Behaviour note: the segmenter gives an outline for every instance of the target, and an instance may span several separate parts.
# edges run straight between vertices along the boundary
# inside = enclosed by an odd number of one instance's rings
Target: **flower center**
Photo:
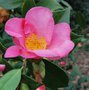
[[[47,43],[45,38],[43,37],[39,37],[35,34],[31,34],[31,35],[25,38],[25,45],[27,49],[32,50],[37,50],[46,49]]]

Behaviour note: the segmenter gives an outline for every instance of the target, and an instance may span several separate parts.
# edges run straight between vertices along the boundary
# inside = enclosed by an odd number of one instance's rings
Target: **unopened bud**
[[[63,67],[67,64],[66,63],[65,61],[61,61],[60,63],[59,61],[59,65]]]
[[[0,72],[4,71],[6,66],[4,64],[0,64]]]
[[[43,86],[38,87],[36,90],[46,90],[45,85],[41,85]]]

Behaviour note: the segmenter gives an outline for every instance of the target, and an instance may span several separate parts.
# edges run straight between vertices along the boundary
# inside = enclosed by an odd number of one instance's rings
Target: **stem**
[[[27,63],[26,59],[23,59],[23,74],[27,73],[26,72],[26,67]]]

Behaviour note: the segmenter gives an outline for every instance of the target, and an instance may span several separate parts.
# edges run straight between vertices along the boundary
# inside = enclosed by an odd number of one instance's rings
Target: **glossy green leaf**
[[[61,3],[65,5],[67,7],[71,9],[73,8],[69,5],[71,4],[67,4],[69,3],[64,0],[61,0]]]
[[[30,90],[27,84],[23,83],[21,83],[21,85],[20,90]]]
[[[26,75],[23,75],[23,81],[24,79],[27,85],[28,85],[31,90],[36,90],[36,88],[37,88],[42,85],[37,82],[32,78]]]
[[[65,22],[70,23],[70,11],[71,9],[70,8],[66,8],[64,13],[60,20],[58,21],[61,22]]]
[[[17,87],[20,81],[21,77],[21,70],[23,69],[15,69],[17,70],[12,70],[5,74],[0,80],[0,90],[16,90]]]
[[[47,7],[51,9],[53,11],[57,9],[63,9],[63,6],[62,8],[61,4],[58,3],[57,0],[42,0],[41,2],[40,0],[38,4],[37,2],[37,6],[42,6]]]
[[[33,0],[24,0],[24,2],[22,8],[22,16],[24,17],[27,11],[31,8],[36,6],[35,1]]]
[[[53,12],[54,19],[56,23],[58,23],[60,19],[61,19],[64,14],[65,10],[57,10]]]
[[[2,61],[6,66],[6,71],[12,70],[13,68],[11,64],[9,63],[8,62],[6,59],[3,59]]]
[[[8,47],[12,45],[13,45],[13,43],[12,39],[9,35],[4,32],[3,32],[2,36],[2,40],[1,41],[4,47],[5,45],[6,49]]]
[[[2,7],[6,9],[12,9],[17,8],[21,6],[23,2],[23,0],[0,0],[0,7]]]
[[[43,60],[45,64],[46,74],[46,75],[43,81],[46,86],[50,89],[55,90],[58,88],[65,87],[68,85],[68,81],[69,81],[68,77],[65,71],[61,68],[49,61],[45,60]]]

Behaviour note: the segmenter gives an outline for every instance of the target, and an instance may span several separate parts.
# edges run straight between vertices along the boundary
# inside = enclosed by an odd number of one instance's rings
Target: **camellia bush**
[[[79,35],[71,28],[70,23],[71,12],[72,8],[66,1],[62,0],[0,0],[0,90],[60,90],[60,88],[64,88],[68,86],[69,82],[69,76],[65,69],[65,68],[60,67],[64,65],[64,67],[66,63],[63,61],[59,64],[60,59],[72,54],[73,50],[81,39],[82,35]]]

